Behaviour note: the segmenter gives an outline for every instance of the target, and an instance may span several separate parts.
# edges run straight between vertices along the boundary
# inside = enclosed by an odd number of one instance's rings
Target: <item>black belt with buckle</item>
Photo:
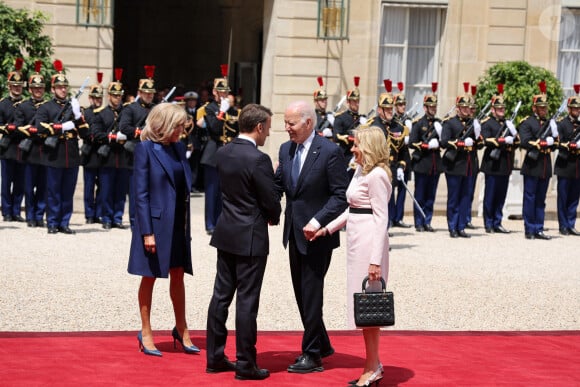
[[[361,208],[349,207],[349,211],[350,213],[361,214],[373,214],[373,212],[371,208]]]

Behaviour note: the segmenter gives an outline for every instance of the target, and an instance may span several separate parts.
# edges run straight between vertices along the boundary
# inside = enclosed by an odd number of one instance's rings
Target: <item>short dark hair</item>
[[[240,133],[251,133],[258,124],[266,122],[268,118],[273,115],[272,111],[268,108],[264,106],[257,104],[248,104],[242,109],[239,117],[238,122]]]

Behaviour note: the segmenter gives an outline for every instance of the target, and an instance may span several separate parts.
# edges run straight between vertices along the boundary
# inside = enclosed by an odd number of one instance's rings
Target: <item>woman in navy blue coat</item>
[[[142,276],[138,295],[142,327],[138,337],[140,347],[147,355],[162,356],[161,352],[155,348],[150,321],[153,288],[156,278],[170,278],[170,294],[174,310],[176,323],[172,333],[174,341],[179,341],[187,353],[199,352],[198,348],[191,343],[185,316],[185,300],[184,273],[192,274],[189,195],[192,184],[190,167],[185,155],[186,149],[179,139],[187,119],[187,114],[181,106],[165,103],[153,108],[149,114],[146,124],[134,153],[133,183],[135,188],[135,196],[130,200],[135,200],[136,219],[132,233],[132,238],[128,269],[129,273]]]

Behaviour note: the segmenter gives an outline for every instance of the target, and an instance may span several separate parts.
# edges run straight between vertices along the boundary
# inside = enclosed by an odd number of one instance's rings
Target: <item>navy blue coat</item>
[[[302,229],[313,217],[323,226],[343,213],[347,206],[346,191],[348,184],[348,176],[345,168],[346,163],[340,147],[321,136],[315,136],[302,167],[295,191],[291,187],[291,178],[292,162],[297,145],[293,142],[289,141],[281,145],[279,153],[279,165],[275,174],[278,193],[286,195],[286,202],[283,243],[287,247],[291,229],[293,229],[298,250],[303,255],[332,250],[340,245],[340,234],[336,233],[318,238],[312,242],[308,242],[304,236]]]
[[[143,276],[167,278],[169,273],[172,249],[173,232],[175,219],[175,205],[177,195],[172,171],[170,167],[170,161],[163,149],[163,145],[149,141],[145,141],[137,144],[134,154],[133,182],[135,189],[135,209],[136,213],[131,245],[128,269],[129,273]],[[178,155],[184,170],[186,195],[186,226],[184,230],[186,243],[185,272],[192,275],[191,248],[189,241],[191,240],[189,194],[189,189],[192,185],[192,179],[190,167],[185,155],[185,147],[181,142],[171,144]],[[156,254],[146,253],[144,246],[143,235],[155,234]]]

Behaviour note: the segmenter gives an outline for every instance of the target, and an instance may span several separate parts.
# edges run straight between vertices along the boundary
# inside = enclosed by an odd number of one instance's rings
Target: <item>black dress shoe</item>
[[[127,226],[126,226],[121,223],[112,223],[112,228],[123,229],[127,229]]]
[[[95,223],[95,220],[92,218],[86,218],[86,224],[91,224]]]
[[[512,232],[506,229],[501,225],[494,228],[495,233],[496,232],[499,233],[508,234]]]
[[[27,220],[27,226],[29,227],[33,227],[31,228],[37,227],[37,222],[33,220],[29,220],[28,222]]]
[[[235,379],[242,380],[262,380],[267,378],[271,375],[267,369],[261,369],[254,367],[253,369],[247,370],[236,369],[235,374]]]
[[[397,221],[393,222],[393,227],[407,228],[411,228],[412,226],[403,222],[404,221]]]
[[[316,359],[305,353],[299,357],[299,360],[292,364],[287,368],[288,372],[293,373],[300,373],[302,374],[316,372],[323,372],[322,361],[321,359]]]
[[[227,359],[224,359],[219,363],[211,365],[209,363],[206,368],[206,373],[218,373],[235,371],[236,369],[236,363],[232,362]]]
[[[56,227],[48,227],[47,231],[49,235],[50,234],[55,234],[59,232],[58,228]]]
[[[416,226],[415,228],[417,232],[421,232],[425,231],[425,230],[424,226]]]
[[[110,223],[103,223],[102,226],[103,229],[110,230],[112,228],[112,224]]]
[[[469,221],[466,225],[466,228],[469,229],[476,229],[476,227],[470,222]]]
[[[486,233],[494,233],[495,230],[494,229],[490,227],[486,227],[485,230]]]
[[[580,231],[579,231],[574,228],[569,228],[568,230],[571,235],[580,236]]]
[[[37,220],[36,223],[37,227],[45,227],[46,225],[44,221],[42,220]]]
[[[566,228],[560,228],[559,233],[562,235],[566,235],[564,236],[570,235],[570,233],[568,229]]]
[[[541,231],[535,234],[535,238],[537,239],[546,240],[550,240],[552,237],[545,234],[543,233],[545,232]]]
[[[525,238],[531,240],[535,239],[535,235],[532,233],[525,233]]]
[[[19,215],[16,215],[12,217],[12,221],[23,222],[27,221],[23,218],[23,217]]]
[[[13,220],[12,216],[11,215],[7,215],[3,217],[3,221],[8,222],[12,222]]]
[[[472,237],[463,230],[459,230],[457,233],[459,237],[465,238],[469,238]]]
[[[435,232],[435,229],[429,224],[428,224],[424,225],[424,227],[425,231],[430,232]]]
[[[67,226],[65,227],[60,227],[59,226],[58,231],[65,234],[69,234],[70,235],[75,234],[75,231],[74,231]]]
[[[458,236],[458,232],[454,230],[455,231],[450,231],[450,237],[453,238],[457,238]]]

